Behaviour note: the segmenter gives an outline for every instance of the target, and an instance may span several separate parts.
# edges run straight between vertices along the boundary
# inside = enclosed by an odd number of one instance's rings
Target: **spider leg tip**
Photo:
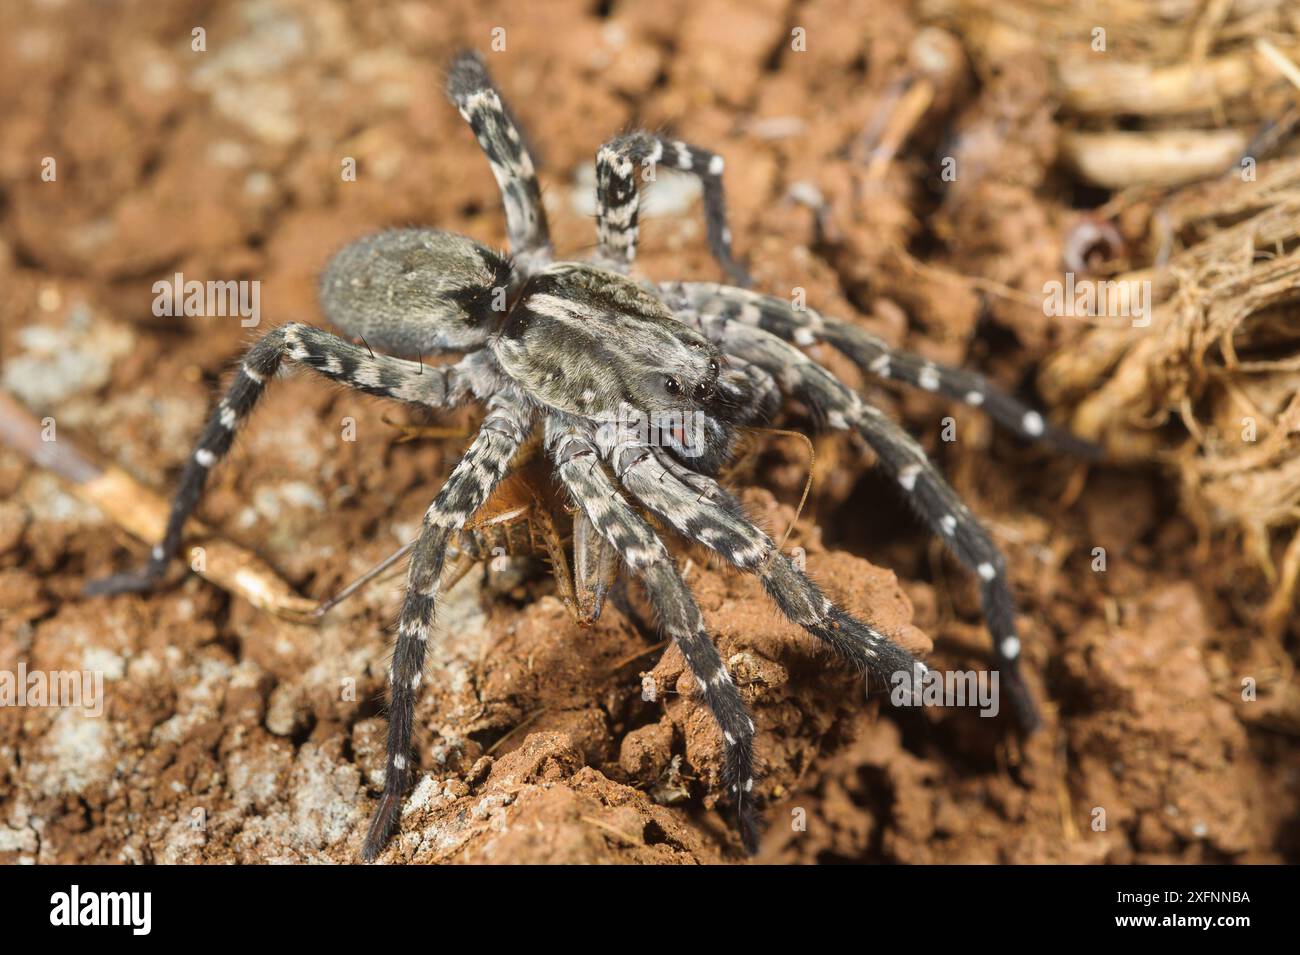
[[[761,842],[761,833],[756,812],[751,804],[743,803],[737,807],[737,820],[743,846],[747,855],[751,857],[758,855]]]
[[[153,588],[157,580],[147,572],[129,571],[89,580],[83,584],[82,591],[83,596],[90,597],[108,596],[129,593],[143,593]]]

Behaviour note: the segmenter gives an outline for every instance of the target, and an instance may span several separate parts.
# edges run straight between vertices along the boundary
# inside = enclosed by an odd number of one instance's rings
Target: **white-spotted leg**
[[[936,392],[983,410],[998,424],[1025,439],[1042,442],[1057,449],[1094,460],[1101,453],[1095,445],[1047,421],[1042,414],[990,384],[985,377],[977,373],[932,362],[893,347],[880,338],[852,324],[807,308],[796,308],[784,299],[730,286],[704,282],[666,282],[655,287],[670,308],[710,317],[716,316],[764,330],[800,347],[824,342],[848,356],[863,371],[878,378],[896,380],[927,391]]]
[[[421,532],[412,550],[406,592],[401,610],[390,671],[389,727],[384,788],[362,848],[362,859],[372,861],[379,853],[399,818],[402,798],[410,783],[414,764],[413,740],[415,700],[422,677],[426,647],[433,627],[435,603],[449,542],[484,503],[504,476],[530,428],[530,411],[522,398],[505,391],[488,401],[488,414],[475,437],[424,516]]]
[[[745,516],[739,502],[711,478],[686,468],[662,450],[631,440],[607,440],[605,432],[598,432],[594,439],[613,468],[619,484],[684,537],[711,549],[736,568],[758,575],[770,597],[785,616],[827,645],[878,686],[890,687],[896,674],[924,672],[925,666],[875,628],[862,621],[827,597],[788,557],[780,552],[770,537]]]
[[[1019,671],[1020,645],[1004,559],[989,535],[930,461],[920,446],[900,427],[792,345],[757,326],[731,321],[720,316],[702,317],[703,327],[729,351],[770,371],[786,391],[805,404],[830,429],[857,432],[876,453],[882,466],[899,485],[902,496],[966,568],[978,575],[986,623],[993,638],[993,660],[1010,695],[1017,721],[1026,732],[1035,728],[1039,721],[1036,707]]]
[[[677,644],[696,679],[701,695],[724,734],[724,781],[736,808],[742,839],[748,852],[758,851],[758,828],[753,806],[753,740],[755,726],[734,683],[704,627],[702,616],[667,550],[646,521],[620,495],[603,468],[597,447],[583,435],[578,425],[568,426],[554,418],[547,418],[547,446],[555,462],[560,480],[597,531],[608,541],[632,573],[640,577],[666,632]]]
[[[163,539],[153,547],[148,565],[141,571],[124,573],[88,583],[84,591],[90,595],[146,591],[158,583],[179,547],[184,526],[198,504],[209,473],[231,449],[236,433],[285,359],[303,365],[328,378],[365,393],[438,408],[451,407],[486,387],[496,377],[480,356],[468,356],[455,365],[434,367],[383,355],[372,355],[367,348],[356,346],[312,326],[292,322],[269,332],[249,349],[226,392],[213,411],[191,457],[187,461],[173,502]]]
[[[711,253],[732,279],[742,285],[749,285],[751,280],[746,270],[733,256],[731,245],[732,236],[727,222],[723,175],[724,161],[718,154],[683,142],[640,131],[618,137],[601,146],[597,153],[597,209],[598,261],[625,272],[634,263],[638,234],[639,192],[637,178],[646,176],[648,170],[660,166],[693,173],[702,183],[707,237]]]
[[[453,60],[447,79],[447,94],[473,131],[489,163],[503,198],[511,251],[521,263],[550,261],[551,253],[549,231],[533,160],[519,125],[492,81],[481,59],[473,52],[462,52]]]

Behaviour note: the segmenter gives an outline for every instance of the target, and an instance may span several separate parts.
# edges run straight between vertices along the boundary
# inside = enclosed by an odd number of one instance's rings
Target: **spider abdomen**
[[[322,274],[319,289],[323,311],[331,323],[350,336],[363,339],[370,346],[397,356],[414,357],[441,349],[466,350],[482,346],[507,310],[513,270],[509,259],[461,235],[433,229],[415,228],[387,231],[355,240],[337,253]]]

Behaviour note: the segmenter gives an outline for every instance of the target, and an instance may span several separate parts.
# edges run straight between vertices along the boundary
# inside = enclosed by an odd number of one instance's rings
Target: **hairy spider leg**
[[[504,99],[494,85],[481,59],[473,52],[461,52],[453,60],[447,79],[447,95],[471,128],[487,158],[503,198],[511,251],[522,262],[542,263],[551,259],[551,247],[547,220],[534,164],[524,137]]]
[[[731,232],[727,222],[723,176],[724,160],[720,155],[684,142],[640,131],[610,139],[597,151],[597,260],[600,264],[626,272],[634,262],[638,235],[639,194],[637,178],[648,179],[657,166],[690,172],[702,183],[707,238],[711,253],[734,282],[748,286],[752,281],[746,269],[733,257]]]
[[[857,432],[876,453],[884,470],[899,484],[905,499],[966,568],[978,576],[986,624],[993,639],[993,663],[1002,675],[1018,723],[1025,732],[1032,731],[1040,723],[1036,707],[1019,670],[1020,644],[1004,558],[986,531],[909,434],[798,349],[757,326],[730,321],[720,316],[702,316],[703,326],[725,343],[725,348],[769,370],[789,393],[809,407],[831,429]]]
[[[753,741],[755,725],[736,686],[704,628],[702,616],[666,548],[652,528],[617,491],[601,465],[598,449],[578,430],[551,416],[546,421],[547,440],[561,481],[600,534],[606,538],[632,573],[639,576],[668,636],[678,644],[708,707],[722,731],[724,742],[724,782],[736,808],[743,843],[749,853],[757,852],[759,831],[753,805]]]
[[[448,544],[448,558],[452,561],[443,576],[441,590],[450,590],[476,565],[494,558],[494,545],[504,542],[507,552],[514,553],[514,527],[524,525],[528,536],[528,554],[543,553],[551,566],[558,596],[577,624],[587,628],[599,620],[605,598],[616,579],[620,564],[612,548],[593,528],[580,510],[573,513],[573,569],[571,573],[564,539],[551,514],[548,488],[537,487],[537,476],[524,450],[517,454],[510,473],[461,532],[457,545]],[[411,553],[417,543],[413,540],[394,551],[313,609],[312,617],[320,618],[386,572]]]
[[[413,742],[415,697],[423,675],[425,652],[434,621],[434,611],[449,541],[485,502],[506,473],[531,426],[529,406],[522,397],[507,389],[488,400],[488,413],[478,433],[427,510],[410,562],[406,592],[400,614],[389,677],[390,686],[389,727],[384,788],[362,847],[361,858],[373,862],[393,830],[400,815],[401,800],[411,782],[414,762]]]
[[[927,391],[937,392],[984,411],[1001,426],[1027,440],[1033,440],[1088,459],[1100,457],[1099,447],[1049,422],[1037,411],[990,384],[985,377],[977,373],[936,363],[895,348],[873,334],[837,318],[825,316],[810,308],[796,308],[782,298],[715,283],[693,282],[667,282],[655,286],[666,302],[676,310],[689,310],[705,316],[718,315],[729,320],[768,331],[786,341],[802,347],[825,342],[841,352],[865,372],[881,379],[894,379]]]
[[[606,444],[595,438],[604,457],[610,462],[620,485],[682,536],[709,549],[740,570],[757,575],[781,613],[850,662],[878,686],[891,686],[894,675],[924,673],[925,665],[873,627],[861,621],[826,596],[789,557],[779,551],[771,538],[744,515],[741,503],[710,477],[683,471],[660,449],[630,442]]]
[[[483,388],[482,359],[470,355],[456,364],[432,368],[401,359],[375,354],[312,326],[291,322],[267,333],[247,351],[225,394],[217,403],[191,457],[187,460],[173,502],[163,539],[153,547],[148,565],[141,571],[122,573],[86,584],[85,592],[92,595],[145,591],[155,586],[180,547],[184,526],[198,504],[210,472],[229,451],[237,431],[285,359],[303,365],[324,376],[365,393],[440,408],[452,407]]]

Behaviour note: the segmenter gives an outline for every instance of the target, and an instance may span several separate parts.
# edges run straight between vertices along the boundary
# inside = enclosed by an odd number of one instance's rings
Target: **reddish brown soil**
[[[442,3],[351,4],[335,0],[125,3],[110,17],[91,17],[70,4],[30,1],[0,6],[0,304],[5,385],[70,439],[167,491],[194,442],[216,383],[252,334],[233,318],[153,319],[152,282],[170,276],[260,280],[264,322],[319,321],[314,276],[346,240],[392,224],[429,223],[499,244],[505,230],[494,183],[470,134],[440,93],[442,64],[461,45],[488,51],[493,26],[506,26],[507,49],[488,61],[538,148],[558,247],[577,256],[592,245],[592,224],[572,203],[574,173],[607,135],[634,124],[667,128],[726,156],[733,233],[761,288],[854,319],[932,359],[973,365],[1017,391],[1069,331],[1000,288],[1033,292],[1058,265],[1073,188],[1058,170],[1045,64],[1021,60],[955,83],[885,177],[868,183],[856,144],[904,70],[920,23],[908,2],[675,0],[639,5]],[[1027,670],[1047,723],[1028,741],[968,708],[901,712],[872,698],[810,638],[778,619],[754,582],[693,558],[687,573],[721,651],[755,711],[767,832],[761,862],[1030,862],[1293,861],[1299,856],[1295,739],[1239,694],[1243,677],[1265,686],[1292,665],[1283,647],[1263,642],[1238,612],[1230,558],[1199,544],[1166,477],[1154,470],[1088,468],[998,435],[980,415],[934,398],[866,385],[866,393],[917,433],[1006,552],[1020,606]],[[378,585],[314,629],[274,619],[191,575],[151,597],[80,598],[84,579],[140,562],[147,552],[23,457],[0,448],[0,669],[102,670],[109,700],[102,719],[58,709],[0,708],[0,862],[352,861],[381,775],[384,724],[379,705],[397,584]],[[423,769],[386,861],[735,862],[743,859],[718,796],[719,738],[676,654],[612,606],[590,631],[571,622],[545,573],[505,580],[473,573],[448,595],[419,711]],[[303,594],[324,596],[408,538],[464,442],[401,443],[380,416],[409,414],[299,375],[277,383],[204,500],[203,518],[266,559]],[[944,668],[983,667],[987,642],[972,581],[929,540],[859,447],[819,440],[814,495],[792,538],[826,588]],[[734,476],[753,515],[778,534],[792,518],[807,464],[794,440],[768,437]],[[715,277],[698,210],[644,221],[641,272],[657,278]],[[947,131],[960,136],[963,176],[942,199],[932,158]],[[822,218],[788,197],[795,183],[814,183],[827,203]],[[845,380],[865,385],[845,360],[813,348]],[[789,51],[792,27],[807,30],[808,53]],[[340,181],[342,157],[356,157],[358,181]],[[945,415],[956,418],[958,441],[938,439]],[[57,158],[58,180],[40,181],[44,156]],[[800,120],[791,136],[768,135],[787,116]],[[206,28],[207,52],[190,51],[195,26]],[[1106,548],[1106,571],[1093,571],[1092,548]],[[644,700],[641,670],[659,690]],[[358,440],[339,438],[351,416]]]

